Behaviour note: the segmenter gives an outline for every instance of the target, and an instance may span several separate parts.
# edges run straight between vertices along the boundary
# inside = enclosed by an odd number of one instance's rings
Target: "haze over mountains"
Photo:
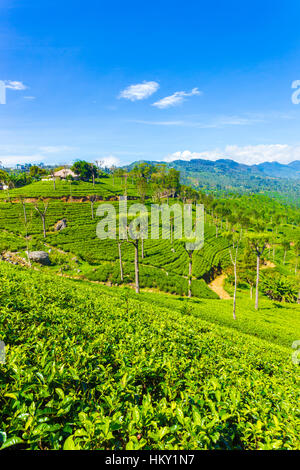
[[[186,161],[179,160],[171,162],[171,165],[178,168],[180,167],[184,170],[193,171],[214,171],[225,174],[233,172],[240,172],[248,174],[252,174],[255,176],[265,176],[277,178],[300,178],[300,161],[295,161],[285,165],[277,162],[266,162],[254,165],[250,165],[242,164],[230,159],[221,159],[214,161],[198,159],[192,159],[194,160]]]
[[[142,163],[155,164],[165,164],[169,168],[174,168],[180,171],[181,175],[181,182],[198,190],[213,191],[220,192],[225,195],[233,192],[241,194],[246,193],[261,193],[277,198],[284,202],[300,205],[300,161],[296,160],[288,164],[284,164],[276,162],[265,162],[260,164],[250,165],[243,164],[227,158],[214,161],[202,159],[182,160],[177,160],[170,162],[159,162],[147,161]],[[143,162],[139,161],[131,164],[128,168],[132,168],[136,165]]]
[[[288,164],[284,164],[276,162],[265,162],[260,164],[250,165],[242,164],[230,159],[223,158],[215,161],[202,159],[193,159],[188,161],[184,160],[176,160],[165,164],[169,167],[173,167],[184,172],[205,172],[216,173],[226,175],[241,173],[245,176],[250,175],[263,177],[295,179],[300,179],[300,160],[294,161]],[[147,161],[148,164],[164,163],[166,162],[155,162]],[[131,163],[130,167],[134,166],[142,161]]]

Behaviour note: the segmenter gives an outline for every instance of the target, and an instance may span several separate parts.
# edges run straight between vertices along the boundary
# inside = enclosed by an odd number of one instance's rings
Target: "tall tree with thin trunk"
[[[21,195],[21,202],[23,210],[23,215],[22,222],[24,226],[25,230],[26,249],[27,258],[29,266],[30,268],[31,266],[31,262],[29,254],[29,245],[28,226],[28,219],[27,214],[25,201],[23,197]]]
[[[284,266],[286,262],[286,257],[287,253],[290,249],[290,242],[284,239],[281,244],[283,248],[284,252],[283,261]]]
[[[232,265],[233,265],[234,273],[234,287],[233,306],[233,319],[236,320],[236,304],[237,282],[237,263],[238,253],[240,242],[241,236],[242,235],[237,232],[232,232],[228,234],[227,233],[227,238],[229,238],[231,245],[229,248],[229,252]]]
[[[92,196],[88,196],[89,202],[90,200],[91,208],[91,216],[93,220],[94,218],[94,203],[96,202],[97,198],[97,196],[95,195],[90,195]]]
[[[192,296],[191,288],[192,274],[192,256],[193,252],[192,251],[188,251],[189,261],[189,269],[188,286],[188,297],[191,298]]]
[[[183,245],[182,245],[188,256],[188,297],[191,298],[192,296],[191,286],[192,282],[192,266],[193,250],[188,249],[186,246],[187,241],[186,239],[182,239]]]
[[[119,256],[120,272],[120,277],[122,282],[124,281],[123,266],[122,257],[121,242],[122,241],[118,240],[118,252]]]
[[[270,234],[266,233],[248,232],[247,237],[249,245],[256,256],[256,281],[255,304],[255,309],[258,310],[259,296],[259,292],[260,270],[260,266],[261,258],[266,248],[270,238]]]
[[[193,253],[198,250],[202,248],[205,239],[198,239],[199,235],[199,230],[197,235],[193,229],[193,226],[195,230],[198,223],[198,221],[201,225],[201,219],[199,219],[199,215],[197,209],[194,215],[191,204],[188,210],[188,215],[191,219],[185,219],[184,224],[184,237],[180,239],[181,243],[183,242],[183,247],[186,252],[188,256],[188,297],[192,297],[192,283],[193,261]],[[202,221],[204,223],[204,213]],[[204,231],[202,235],[204,237]]]
[[[55,192],[56,190],[56,180],[55,173],[55,169],[52,169],[50,174],[51,174],[53,182],[53,188]]]
[[[126,234],[128,242],[133,244],[134,248],[134,259],[135,281],[135,287],[136,293],[140,293],[139,268],[139,242],[143,237],[146,238],[147,236],[147,229],[148,217],[147,212],[139,210],[137,211],[140,213],[139,217],[135,217],[132,213],[127,219],[127,223],[132,222],[126,228]]]
[[[91,173],[93,186],[95,186],[95,179],[98,175],[98,170],[97,166],[95,166],[92,162],[90,165],[91,169]]]
[[[38,213],[41,218],[42,221],[43,231],[44,238],[46,238],[46,215],[48,208],[48,202],[42,201],[44,207],[40,208],[37,202],[35,205],[35,209]]]
[[[297,274],[298,268],[299,257],[300,249],[300,239],[296,239],[294,242],[295,258],[295,275]]]
[[[113,187],[115,183],[115,175],[117,168],[115,165],[112,165],[110,168],[110,173],[112,174],[113,180]]]
[[[136,293],[140,293],[139,273],[139,239],[137,239],[133,242],[135,254],[135,287]]]
[[[144,238],[141,238],[141,258],[144,259]]]

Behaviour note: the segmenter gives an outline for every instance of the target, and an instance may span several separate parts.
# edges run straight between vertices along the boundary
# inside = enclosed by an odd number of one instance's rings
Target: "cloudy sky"
[[[164,160],[200,158],[229,158],[249,164],[275,160],[286,163],[300,158],[300,94],[300,54],[299,1],[253,0],[234,0],[209,2],[200,0],[181,1],[171,0],[144,2],[136,1],[72,0],[0,0],[0,160],[5,164],[42,161],[52,163],[71,162],[79,158],[125,164],[137,160]]]

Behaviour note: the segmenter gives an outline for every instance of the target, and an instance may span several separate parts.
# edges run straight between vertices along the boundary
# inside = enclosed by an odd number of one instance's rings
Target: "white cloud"
[[[132,101],[142,100],[147,98],[149,97],[158,90],[159,86],[158,82],[152,81],[144,81],[143,83],[131,85],[126,88],[120,93],[119,98],[123,98]]]
[[[21,81],[5,81],[5,87],[9,89],[16,90],[23,90],[27,89],[27,85],[26,87]]]
[[[188,120],[164,121],[157,121],[137,120],[131,121],[133,122],[141,124],[160,126],[169,126],[188,127],[192,127],[202,129],[218,128],[222,128],[226,126],[237,126],[252,125],[258,123],[266,122],[265,119],[257,117],[226,116],[219,116],[207,122],[194,121]]]
[[[152,104],[152,106],[154,106],[160,109],[165,109],[171,107],[176,106],[180,104],[184,101],[186,97],[189,97],[195,95],[200,95],[203,93],[198,90],[198,88],[193,88],[191,92],[187,92],[181,91],[176,92],[172,95],[166,97]]]
[[[189,161],[193,159],[204,159],[213,161],[224,158],[233,160],[237,162],[250,165],[274,161],[285,164],[289,163],[296,160],[300,160],[300,146],[293,146],[285,144],[276,144],[266,145],[262,144],[260,145],[252,145],[246,146],[228,145],[223,149],[216,149],[205,152],[178,151],[165,157],[164,161],[169,162],[176,160],[182,160]]]
[[[66,146],[60,145],[62,146],[45,146],[39,147],[39,150],[43,153],[51,154],[54,153],[59,153],[76,150],[76,147]]]
[[[39,163],[45,160],[43,155],[36,154],[34,155],[6,155],[0,156],[0,160],[4,166],[15,166],[16,164],[33,163]]]
[[[113,166],[120,166],[121,162],[120,159],[112,155],[105,157],[98,158],[97,161],[101,162],[101,167],[104,168],[109,168]]]
[[[17,164],[30,163],[38,163],[42,162],[52,164],[53,160],[59,156],[62,160],[64,157],[67,161],[70,157],[70,154],[67,158],[66,153],[76,150],[76,147],[66,146],[43,146],[39,147],[22,145],[0,145],[0,160],[4,166],[13,166]]]

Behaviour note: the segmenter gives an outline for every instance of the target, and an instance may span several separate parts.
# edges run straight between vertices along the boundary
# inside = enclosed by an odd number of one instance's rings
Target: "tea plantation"
[[[99,219],[95,214],[95,218],[91,218],[91,208],[89,202],[64,202],[60,200],[51,200],[47,213],[46,223],[47,233],[46,243],[48,247],[54,247],[79,258],[81,275],[91,280],[116,284],[121,284],[118,256],[118,246],[115,240],[100,240],[96,234],[96,229]],[[164,291],[181,295],[186,294],[188,289],[188,256],[180,242],[176,240],[172,243],[168,240],[145,240],[144,247],[144,259],[140,258],[140,275],[141,287],[154,288]],[[221,237],[216,238],[214,227],[207,224],[205,228],[205,243],[203,249],[193,254],[193,276],[192,287],[193,295],[205,298],[217,298],[216,294],[209,289],[203,279],[209,277],[211,272],[225,267],[229,264],[228,241]],[[3,249],[16,251],[25,249],[24,239],[23,210],[21,202],[15,201],[10,203],[0,203],[0,229],[4,230],[0,236],[0,249],[3,242]],[[30,236],[30,249],[45,249],[41,221],[32,203],[26,203],[26,208],[28,220],[28,232]],[[125,282],[129,284],[134,281],[134,249],[131,243],[122,243],[122,255],[124,266]],[[59,232],[54,231],[55,222],[63,218],[67,219],[67,228]],[[101,204],[97,201],[94,208],[94,214]],[[10,245],[9,240],[14,236],[14,244]],[[119,203],[110,201],[117,209]],[[128,206],[133,203],[129,201]]]
[[[97,179],[95,185],[89,181],[56,181],[55,191],[53,182],[37,181],[15,189],[3,190],[0,195],[0,340],[6,344],[6,362],[0,365],[0,448],[33,450],[112,449],[116,450],[161,449],[165,450],[226,449],[300,449],[299,364],[292,360],[292,344],[300,339],[300,314],[297,296],[299,282],[299,212],[261,195],[215,198],[210,194],[192,192],[182,185],[174,192],[162,175],[162,184],[154,174],[152,182],[130,173],[126,179],[114,175]],[[187,201],[205,203],[204,247],[189,257],[182,240],[146,239],[136,259],[133,245],[129,240],[121,242],[121,259],[117,240],[97,238],[97,208],[109,201],[117,210],[119,197],[126,189],[129,206],[136,202],[175,202],[181,205]],[[251,233],[265,237],[263,254],[258,265],[260,275],[259,310],[254,307],[254,291],[257,258],[251,247]],[[46,250],[51,264],[44,266],[29,262],[27,251]],[[234,285],[232,256],[234,245],[231,236],[240,234],[240,244],[236,259],[238,275]],[[232,299],[224,300],[218,290],[213,291],[209,283],[221,278],[227,283],[220,288]],[[47,207],[44,234],[41,217],[37,210]],[[138,260],[140,294],[134,292],[137,286],[135,266]],[[237,295],[236,319],[233,320],[233,293]],[[66,227],[56,231],[56,223],[66,220]]]
[[[111,288],[82,281],[68,280],[0,262],[0,339],[7,343],[6,364],[0,366],[0,423],[2,448],[43,449],[299,449],[299,368],[291,362],[290,341],[300,338],[299,312],[287,308],[277,309],[270,300],[265,303],[262,315],[249,308],[243,313],[240,328],[248,325],[244,332],[224,323],[225,316],[215,314],[215,322],[209,312],[214,309],[211,301],[226,305],[226,301],[194,300],[151,294],[135,295],[131,289]]]

